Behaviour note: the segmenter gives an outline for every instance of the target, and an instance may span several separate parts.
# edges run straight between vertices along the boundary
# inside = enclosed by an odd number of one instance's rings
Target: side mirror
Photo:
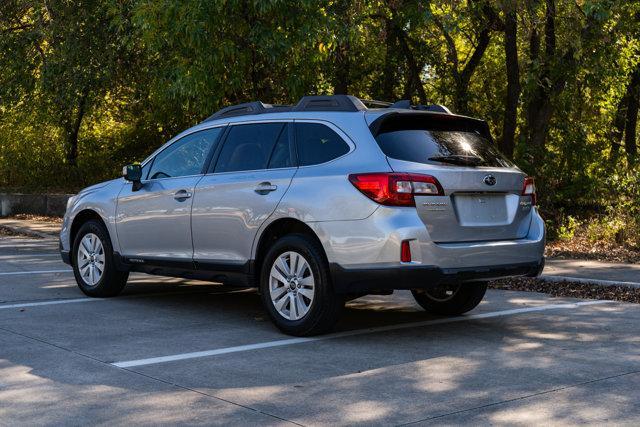
[[[137,192],[142,186],[141,182],[142,172],[142,168],[140,164],[130,164],[123,167],[122,174],[125,180],[129,181],[133,183],[132,190]]]

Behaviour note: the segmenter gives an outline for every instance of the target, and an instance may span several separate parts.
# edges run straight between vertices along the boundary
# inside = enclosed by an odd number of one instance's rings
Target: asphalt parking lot
[[[215,284],[133,274],[123,296],[103,300],[86,298],[76,287],[71,272],[58,258],[55,240],[1,236],[0,241],[0,425],[169,424],[448,424],[546,424],[609,423],[637,425],[640,421],[640,306],[625,303],[553,298],[542,294],[491,290],[478,308],[463,318],[440,318],[424,314],[406,291],[389,296],[372,296],[352,301],[335,334],[311,339],[296,339],[279,333],[269,322],[254,291],[229,289]]]

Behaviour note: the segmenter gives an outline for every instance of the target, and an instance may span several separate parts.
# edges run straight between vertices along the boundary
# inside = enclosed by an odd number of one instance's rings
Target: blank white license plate
[[[508,223],[508,211],[506,198],[504,194],[480,194],[468,194],[454,195],[453,197],[456,214],[460,225],[466,226],[501,225]]]

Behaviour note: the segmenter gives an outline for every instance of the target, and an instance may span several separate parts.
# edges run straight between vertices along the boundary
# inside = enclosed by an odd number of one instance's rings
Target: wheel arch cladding
[[[321,241],[311,227],[305,223],[297,219],[291,218],[281,218],[270,223],[261,234],[259,240],[255,253],[255,257],[253,273],[258,282],[262,267],[262,264],[267,253],[272,244],[282,237],[289,234],[301,234],[306,235],[315,241],[322,250],[323,257],[327,262],[327,256]]]
[[[109,236],[108,226],[107,228],[105,221],[102,218],[96,211],[89,209],[84,209],[75,215],[71,226],[69,239],[70,243],[70,247],[72,248],[75,241],[76,236],[83,224],[90,220],[96,220],[103,226]]]

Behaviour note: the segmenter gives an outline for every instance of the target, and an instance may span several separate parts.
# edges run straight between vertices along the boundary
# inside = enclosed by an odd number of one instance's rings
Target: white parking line
[[[24,257],[55,257],[60,258],[60,254],[58,253],[30,253],[26,252],[28,253],[22,253],[10,254],[0,255],[0,260],[10,260],[15,258]]]
[[[0,276],[9,275],[19,275],[40,274],[62,273],[71,273],[74,271],[70,269],[60,269],[58,270],[42,270],[28,271],[6,272],[0,272]]]
[[[62,304],[87,302],[96,301],[102,301],[101,299],[91,298],[77,298],[75,299],[66,299],[49,301],[22,303],[6,305],[0,305],[0,309],[20,308],[27,307],[41,306],[50,305]]]
[[[116,299],[94,298],[83,298],[67,299],[40,301],[34,302],[10,304],[4,305],[0,304],[0,309],[18,308],[27,307],[43,306],[72,303],[78,303],[94,301],[117,301],[150,297],[158,297],[182,295],[198,295],[207,294],[211,295],[243,293],[249,291],[246,289],[238,289],[235,290],[219,292],[199,291],[180,291],[158,292],[139,294],[126,295]],[[76,287],[75,283],[70,285],[50,286],[44,288],[65,287]]]
[[[479,319],[493,318],[526,313],[558,309],[571,309],[583,306],[602,304],[613,302],[606,300],[597,300],[573,303],[548,305],[475,314],[450,318],[443,318],[426,321],[400,324],[348,331],[316,337],[296,338],[257,343],[224,348],[165,356],[111,363],[116,367],[127,368],[190,359],[222,355],[247,351],[292,345],[301,343],[322,341],[339,338],[375,333],[457,322]]]

